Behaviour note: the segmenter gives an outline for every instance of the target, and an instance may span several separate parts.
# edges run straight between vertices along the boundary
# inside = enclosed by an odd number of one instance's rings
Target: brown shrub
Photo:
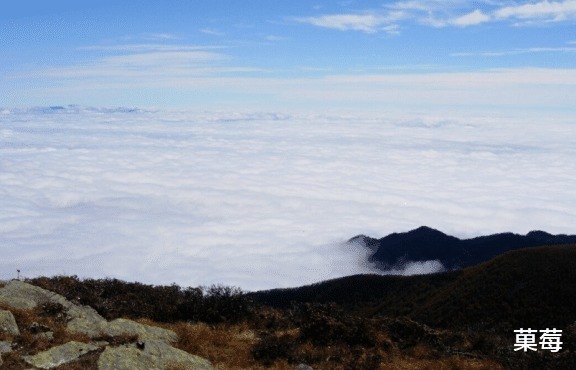
[[[25,362],[18,353],[14,352],[9,352],[2,354],[3,363],[1,369],[20,370],[28,369],[29,365],[25,363]]]
[[[30,326],[34,322],[39,322],[40,319],[35,310],[29,310],[14,308],[8,305],[0,303],[0,309],[11,311],[20,329],[21,330]]]
[[[288,335],[280,335],[274,334],[262,337],[258,343],[254,345],[251,352],[254,359],[265,366],[271,366],[277,359],[284,359],[290,362],[295,362],[295,352],[297,345],[297,343],[293,337]]]
[[[64,325],[59,325],[54,328],[53,333],[54,338],[53,343],[54,346],[64,344],[71,341],[74,341],[86,343],[89,343],[93,340],[87,335],[82,333],[72,332],[67,331]]]
[[[303,341],[308,341],[320,346],[324,345],[345,344],[351,347],[356,346],[362,346],[371,347],[375,345],[375,336],[371,326],[366,318],[346,314],[335,305],[331,304],[306,304],[301,307],[300,317],[301,315],[300,339]]]
[[[62,304],[54,302],[45,302],[35,308],[37,315],[41,317],[48,318],[52,321],[60,323],[66,323],[68,318],[66,308]]]

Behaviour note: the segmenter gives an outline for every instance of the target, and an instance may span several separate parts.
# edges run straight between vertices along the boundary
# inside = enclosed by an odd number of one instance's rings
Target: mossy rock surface
[[[185,369],[194,370],[212,370],[213,367],[209,361],[203,358],[172,347],[163,341],[153,340],[144,343],[144,349],[137,348],[135,345],[128,345],[117,347],[108,347],[100,356],[98,363],[98,370],[132,370],[137,369],[164,370],[172,366],[178,366]]]
[[[11,335],[19,335],[20,331],[13,315],[10,311],[0,310],[0,333],[5,333]]]
[[[50,302],[62,304],[66,308],[72,304],[62,296],[60,295],[33,285],[17,280],[12,280],[0,289],[0,302],[15,308],[22,309],[34,309],[39,305],[46,302]]]
[[[157,340],[169,343],[178,341],[178,336],[174,331],[153,326],[138,323],[134,321],[126,319],[117,319],[107,323],[105,333],[112,336],[123,335],[121,334],[137,335],[140,341]]]
[[[65,344],[50,349],[32,356],[24,356],[23,359],[29,364],[37,368],[44,369],[51,369],[75,360],[79,358],[79,357],[92,351],[98,350],[100,347],[90,344],[72,341]]]

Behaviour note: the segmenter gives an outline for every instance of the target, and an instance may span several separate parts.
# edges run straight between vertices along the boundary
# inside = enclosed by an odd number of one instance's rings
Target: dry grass
[[[206,358],[215,364],[220,364],[227,369],[239,369],[256,368],[258,367],[251,355],[251,350],[253,345],[257,340],[255,335],[245,324],[210,326],[204,323],[191,324],[187,323],[179,323],[170,326],[177,334],[179,339],[175,346],[180,349],[185,351]]]
[[[74,341],[86,343],[90,343],[92,340],[88,335],[80,333],[70,332],[67,331],[64,325],[57,325],[53,330],[54,338],[52,344],[54,346],[61,345],[71,341]]]
[[[3,363],[1,369],[19,370],[23,370],[31,367],[25,363],[20,354],[13,352],[9,352],[2,354]]]
[[[174,330],[180,339],[173,346],[189,353],[208,359],[216,369],[292,370],[301,362],[317,370],[326,369],[334,370],[425,369],[465,370],[504,369],[495,361],[486,358],[497,353],[495,349],[503,348],[497,337],[482,332],[478,333],[468,331],[434,329],[411,319],[368,316],[355,311],[345,311],[342,307],[326,304],[306,304],[286,309],[279,309],[256,305],[244,321],[230,320],[225,323],[216,324],[212,321],[194,323],[174,320],[160,323],[149,318],[137,319],[138,323]],[[67,332],[66,327],[67,319],[65,309],[59,304],[45,304],[32,310],[19,310],[0,304],[0,308],[8,309],[13,313],[22,334],[16,336],[0,333],[0,338],[12,341],[16,347],[14,352],[3,355],[4,363],[3,368],[16,370],[30,368],[22,360],[22,356],[33,354],[73,340],[81,342],[105,341],[114,346],[136,342],[136,336],[123,335],[114,337],[103,335],[92,338],[86,335]],[[73,362],[60,366],[60,370],[96,369],[101,349],[85,355]],[[49,330],[53,333],[52,339],[36,335]],[[181,370],[186,368],[174,363],[168,370]],[[77,283],[71,291],[83,291]],[[174,289],[163,288],[162,292],[169,293]],[[506,362],[502,356],[491,356]],[[35,329],[31,328],[31,323],[37,323]],[[224,305],[223,310],[233,306]],[[216,309],[210,317],[218,314]],[[134,284],[134,289],[143,287]]]
[[[467,370],[504,369],[501,365],[491,360],[451,355],[441,350],[435,345],[426,341],[406,345],[405,338],[400,342],[392,338],[389,329],[384,327],[377,331],[373,325],[370,332],[371,338],[369,345],[349,344],[344,340],[329,341],[323,344],[305,336],[296,322],[288,324],[289,318],[278,311],[266,309],[263,320],[250,323],[210,325],[203,323],[159,323],[146,318],[137,321],[143,324],[174,330],[179,338],[174,347],[207,359],[219,370],[253,369],[258,370],[270,369],[275,370],[293,369],[298,363],[305,363],[317,370],[328,369],[332,370],[425,369]],[[5,335],[0,338],[12,340],[16,347],[15,352],[3,355],[4,363],[2,368],[18,370],[28,368],[20,356],[34,354],[71,341],[89,342],[95,340],[105,340],[112,346],[135,342],[136,336],[102,336],[94,338],[78,333],[71,333],[66,330],[66,322],[57,306],[45,306],[30,310],[13,309],[0,304],[0,308],[9,309],[14,315],[21,332],[18,336]],[[61,366],[59,370],[95,370],[101,350],[90,353],[71,363]],[[33,322],[53,332],[53,339],[41,338],[30,328]],[[458,344],[461,350],[471,347],[468,336],[454,335],[449,344]],[[320,316],[324,325],[335,325],[341,323],[330,316]],[[174,363],[168,370],[181,370],[186,368]],[[320,330],[319,335],[325,331]]]
[[[487,360],[470,359],[455,356],[447,358],[434,360],[430,360],[410,358],[393,358],[381,364],[379,369],[402,370],[504,370],[505,368],[501,365],[493,361]]]
[[[273,369],[277,370],[292,369],[299,363],[305,363],[316,369],[343,370],[356,369],[360,370],[397,369],[432,369],[461,370],[505,369],[495,361],[461,356],[450,355],[424,343],[419,343],[409,348],[399,349],[385,332],[378,332],[375,347],[349,346],[344,343],[327,345],[316,345],[310,342],[301,340],[299,328],[270,330],[266,331],[256,330],[245,324],[211,326],[203,323],[192,324],[188,323],[179,323],[166,326],[176,332],[180,338],[176,346],[184,351],[209,359],[217,369]],[[175,364],[170,370],[181,370]]]

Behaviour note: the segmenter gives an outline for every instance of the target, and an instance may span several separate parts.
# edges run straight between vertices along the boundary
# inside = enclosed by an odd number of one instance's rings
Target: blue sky
[[[522,111],[573,113],[572,102],[576,100],[575,54],[576,50],[576,1],[465,1],[411,0],[405,1],[271,1],[257,0],[235,1],[176,1],[167,2],[147,1],[132,2],[104,1],[21,1],[5,6],[0,17],[0,79],[1,107],[77,104],[95,106],[135,106],[201,109],[316,110],[342,109],[492,111],[511,113]]]

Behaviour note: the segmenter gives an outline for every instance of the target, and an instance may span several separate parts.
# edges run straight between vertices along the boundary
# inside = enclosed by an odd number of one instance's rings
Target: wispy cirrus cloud
[[[407,24],[413,23],[435,27],[446,27],[450,26],[465,27],[474,26],[490,22],[502,22],[511,21],[513,25],[527,25],[545,22],[557,22],[568,21],[576,19],[576,0],[568,0],[556,2],[551,2],[547,0],[522,4],[504,5],[504,3],[486,0],[473,3],[461,0],[449,1],[423,0],[415,0],[411,1],[402,1],[386,5],[381,9],[373,9],[354,13],[328,14],[296,19],[297,21],[320,27],[346,31],[359,31],[371,33],[396,31]]]
[[[450,24],[463,27],[469,26],[476,25],[490,21],[491,17],[480,10],[478,9],[464,15],[460,16],[450,20],[449,21]]]
[[[450,107],[451,111],[485,112],[504,111],[515,111],[564,115],[573,110],[573,103],[576,99],[576,71],[568,69],[521,68],[471,72],[440,72],[362,74],[332,74],[328,71],[314,71],[313,76],[284,78],[270,76],[266,73],[242,68],[225,63],[215,67],[212,62],[206,65],[182,66],[174,64],[169,68],[153,64],[142,64],[133,71],[125,61],[115,60],[104,65],[55,68],[35,72],[35,80],[40,75],[49,83],[48,87],[35,87],[26,92],[27,96],[48,96],[61,101],[89,102],[98,97],[101,104],[112,105],[119,98],[132,104],[135,91],[152,96],[152,101],[181,102],[184,97],[189,102],[207,104],[213,109],[227,100],[241,99],[243,107],[262,110],[262,102],[277,108],[303,110],[320,106],[336,110],[437,111]],[[211,102],[204,100],[207,95],[224,97]]]
[[[282,36],[272,35],[268,35],[264,37],[265,40],[271,42],[275,42],[287,40],[287,38]]]
[[[174,34],[168,33],[147,33],[142,35],[143,38],[148,40],[155,41],[178,40],[180,37]]]
[[[305,23],[320,27],[334,29],[344,31],[351,30],[369,33],[374,33],[382,31],[389,32],[393,32],[397,30],[397,26],[395,23],[404,17],[404,12],[396,11],[383,14],[370,13],[362,14],[340,14],[324,15],[312,17],[296,18],[295,20],[301,23]]]
[[[542,20],[556,22],[576,19],[576,0],[554,1],[545,0],[538,2],[532,2],[520,5],[506,6],[496,10],[494,13],[495,17],[501,19],[510,19],[508,18],[526,20]]]
[[[576,52],[576,47],[564,46],[566,47],[541,47],[525,48],[508,50],[496,51],[465,52],[453,53],[449,55],[459,57],[472,57],[476,56],[491,57],[497,57],[515,55],[525,54],[542,53],[572,53]]]
[[[219,46],[204,46],[169,44],[120,44],[116,45],[95,45],[79,48],[79,51],[94,52],[103,52],[105,56],[101,55],[90,57],[84,62],[62,67],[52,67],[19,73],[18,78],[49,78],[70,79],[77,81],[106,77],[110,78],[107,82],[108,86],[118,83],[131,85],[131,83],[141,86],[154,81],[189,77],[208,76],[220,73],[236,73],[262,71],[257,68],[231,66],[226,63],[231,57],[217,50],[224,48]]]
[[[224,36],[225,34],[225,33],[216,29],[212,28],[204,28],[200,30],[201,33],[209,35],[218,36]]]
[[[206,46],[184,45],[179,44],[139,43],[134,43],[132,44],[124,44],[102,45],[94,45],[81,47],[77,50],[98,51],[135,52],[186,52],[190,51],[222,49],[225,47],[221,46]]]

